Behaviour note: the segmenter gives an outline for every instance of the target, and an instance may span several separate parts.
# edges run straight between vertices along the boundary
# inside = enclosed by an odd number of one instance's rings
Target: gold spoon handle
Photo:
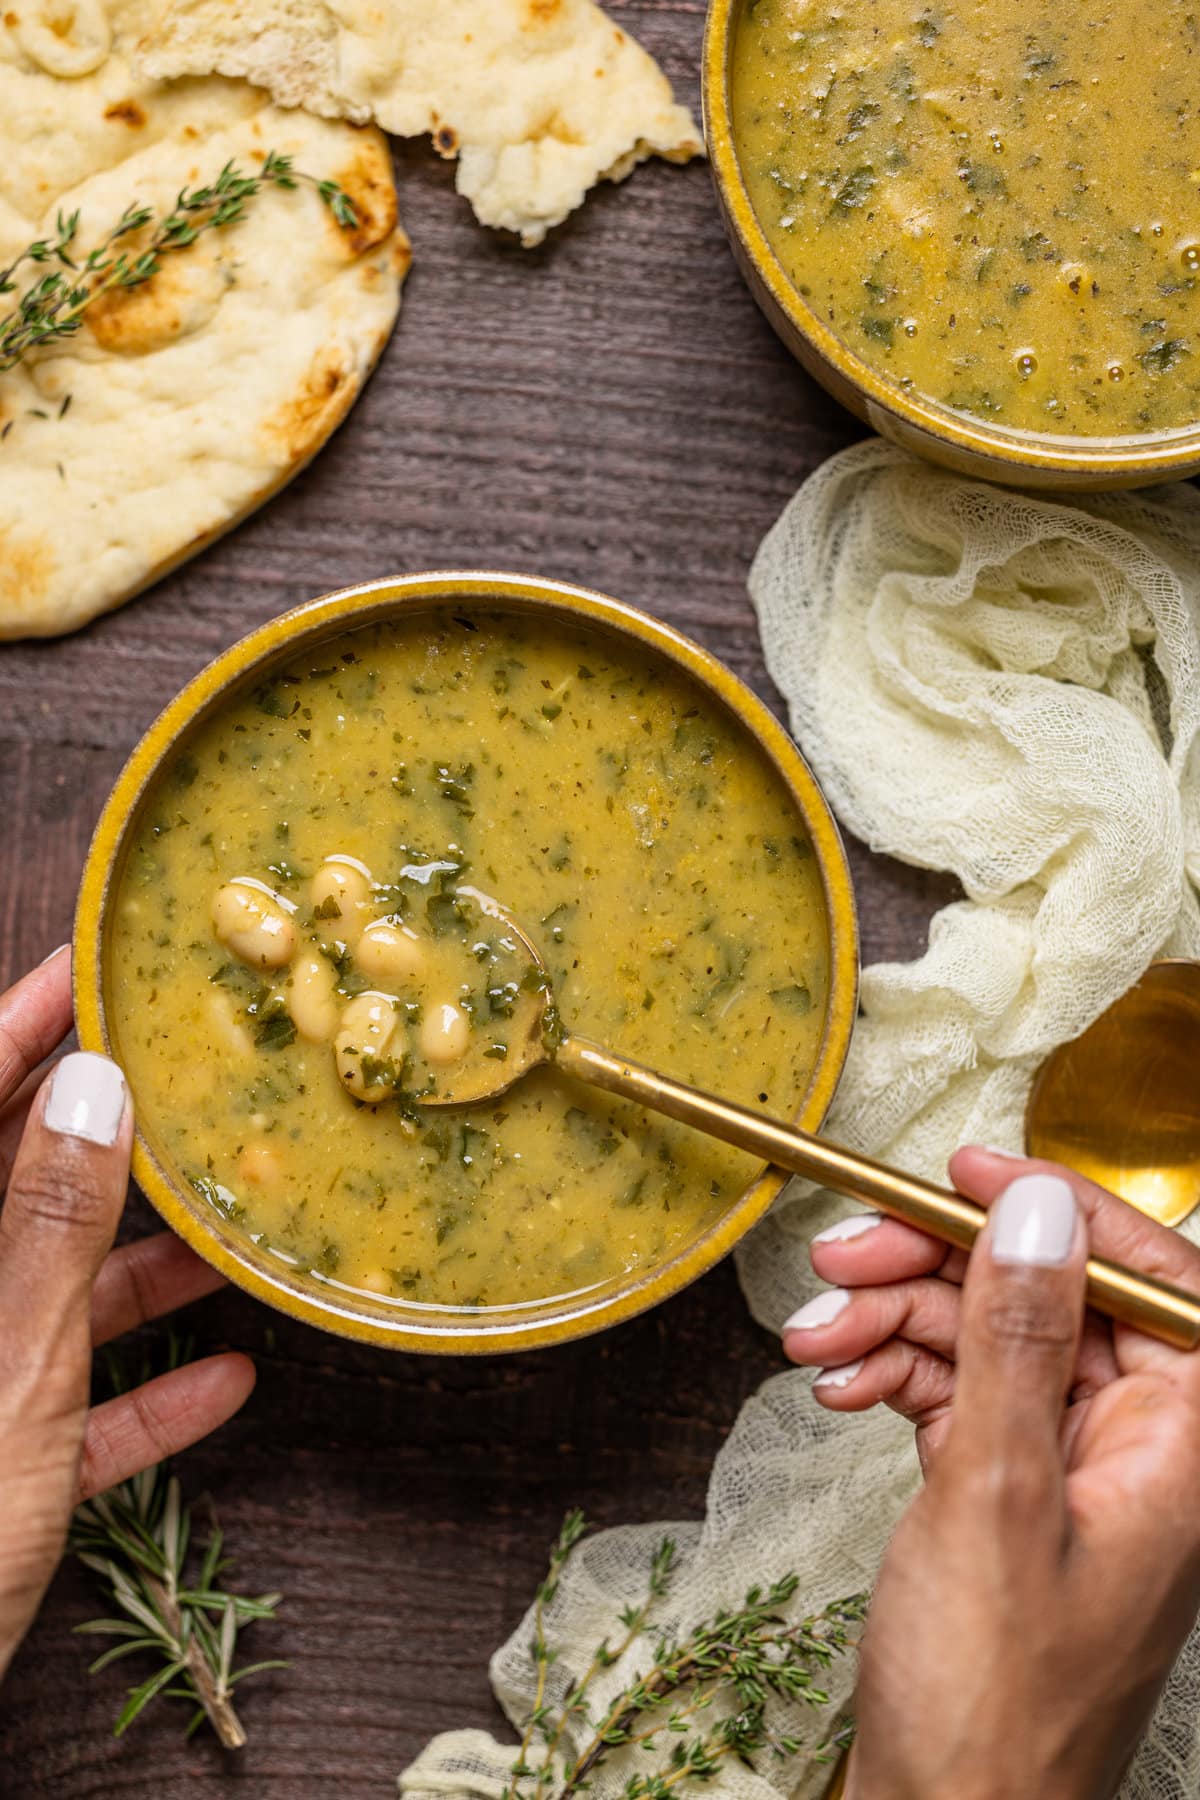
[[[903,1173],[766,1116],[678,1082],[640,1064],[616,1056],[588,1040],[569,1036],[558,1046],[553,1060],[564,1072],[696,1128],[772,1163],[868,1204],[961,1249],[970,1250],[985,1221],[986,1211],[958,1194]],[[1088,1301],[1097,1311],[1185,1351],[1200,1344],[1200,1297],[1094,1256],[1087,1261]]]

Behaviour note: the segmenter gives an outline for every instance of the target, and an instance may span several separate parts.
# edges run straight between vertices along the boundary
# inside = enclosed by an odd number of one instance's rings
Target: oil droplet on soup
[[[1125,435],[1185,426],[1200,418],[1200,245],[1195,238],[1200,192],[1200,125],[1193,94],[1195,16],[1185,0],[1117,0],[1099,12],[978,0],[867,0],[841,7],[824,0],[746,0],[737,29],[731,71],[734,130],[747,190],[785,273],[817,316],[860,357],[901,388],[1009,427],[1083,435]]]
[[[463,896],[473,888],[494,896],[540,945],[566,1025],[743,1103],[792,1112],[814,1067],[826,1013],[829,949],[818,867],[786,789],[721,710],[681,676],[601,635],[465,613],[454,621],[373,628],[343,638],[237,698],[191,736],[145,801],[113,914],[113,1031],[150,1141],[200,1194],[269,1252],[328,1280],[384,1298],[469,1308],[506,1305],[587,1290],[670,1259],[728,1207],[756,1172],[749,1157],[538,1068],[494,1103],[442,1112],[420,1103],[434,1074],[468,1056],[504,1059],[519,1017],[519,968],[507,966],[501,936],[481,934]]]

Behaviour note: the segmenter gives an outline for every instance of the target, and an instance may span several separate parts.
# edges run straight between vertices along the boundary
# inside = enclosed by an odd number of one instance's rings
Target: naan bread
[[[269,150],[292,154],[298,169],[340,182],[359,208],[358,228],[342,230],[313,191],[265,191],[248,205],[246,219],[166,258],[161,272],[146,286],[98,301],[79,336],[35,354],[0,379],[0,638],[65,633],[133,595],[255,509],[304,465],[346,415],[391,332],[410,253],[397,219],[390,155],[381,134],[278,109],[249,85],[213,79],[162,86],[131,74],[129,49],[148,21],[138,0],[11,0],[0,18],[0,267],[36,236],[53,236],[57,211],[82,211],[77,247],[86,253],[136,200],[169,212],[180,187],[211,181],[230,158],[249,173]]]
[[[621,179],[652,153],[680,163],[702,152],[701,138],[687,110],[675,103],[667,79],[651,58],[591,0],[167,0],[139,52],[139,67],[159,78],[215,72],[248,78],[284,105],[379,126],[400,137],[430,133],[441,155],[458,158],[457,185],[483,223],[517,232],[525,245],[535,245],[575,208],[599,179]]]

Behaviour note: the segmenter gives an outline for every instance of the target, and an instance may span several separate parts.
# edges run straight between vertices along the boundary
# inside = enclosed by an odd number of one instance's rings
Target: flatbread
[[[131,73],[129,49],[148,23],[142,0],[11,0],[0,18],[0,267],[35,237],[52,235],[58,210],[82,212],[77,244],[86,253],[136,200],[169,212],[179,188],[212,180],[230,158],[249,173],[270,150],[293,155],[298,169],[340,182],[359,208],[358,228],[342,230],[312,190],[261,193],[243,220],[169,256],[150,284],[100,301],[79,336],[40,352],[0,377],[0,638],[62,634],[129,598],[257,508],[309,460],[351,407],[392,330],[411,253],[398,223],[389,150],[380,133],[274,108],[260,90],[216,78],[165,87]]]
[[[243,77],[267,89],[279,103],[361,123],[374,122],[398,137],[430,134],[441,155],[458,158],[457,185],[483,223],[517,232],[526,246],[536,245],[579,204],[596,181],[621,179],[650,154],[682,162],[702,152],[701,137],[687,109],[675,103],[668,81],[649,55],[591,0],[166,0],[139,51],[139,67],[157,77],[217,73]]]

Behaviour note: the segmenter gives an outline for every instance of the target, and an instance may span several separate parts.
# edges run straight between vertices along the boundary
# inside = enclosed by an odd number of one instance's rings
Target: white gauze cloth
[[[795,733],[840,820],[872,849],[957,876],[967,896],[934,918],[927,953],[911,965],[880,964],[864,972],[861,1018],[829,1127],[831,1136],[938,1180],[960,1141],[1019,1148],[1023,1107],[1033,1071],[1051,1047],[1076,1035],[1133,983],[1156,954],[1200,955],[1200,761],[1200,496],[1186,486],[1061,503],[969,483],[874,439],[834,457],[803,486],[761,546],[750,581],[770,671],[789,704]],[[552,1696],[581,1672],[625,1601],[642,1596],[652,1546],[669,1530],[683,1551],[663,1623],[687,1626],[740,1599],[747,1587],[797,1569],[804,1613],[869,1584],[895,1520],[920,1481],[909,1428],[889,1413],[835,1417],[815,1406],[804,1373],[777,1375],[745,1406],[713,1470],[704,1525],[630,1527],[602,1533],[575,1553],[546,1622],[561,1659],[551,1669]],[[772,1330],[817,1287],[807,1259],[810,1236],[849,1207],[795,1182],[738,1254],[741,1279],[754,1315]],[[1122,1790],[1122,1800],[1188,1800],[1200,1791],[1200,1632],[1188,1644]],[[437,1737],[400,1781],[406,1795],[500,1796],[515,1749],[469,1729]],[[725,1770],[706,1790],[734,1800],[812,1800],[828,1782],[828,1769],[805,1759]],[[514,1724],[527,1714],[534,1690],[530,1614],[492,1662],[494,1690]],[[816,1746],[851,1695],[851,1660],[830,1672],[831,1705],[823,1715],[779,1713],[778,1725]],[[623,1688],[647,1652],[638,1646],[596,1686],[597,1702]],[[617,1796],[630,1770],[620,1759],[594,1783],[599,1800]]]

